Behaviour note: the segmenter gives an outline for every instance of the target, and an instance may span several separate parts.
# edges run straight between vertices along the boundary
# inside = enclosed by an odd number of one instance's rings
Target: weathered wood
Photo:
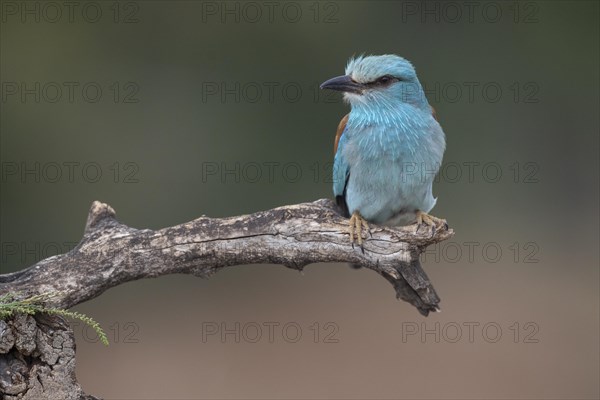
[[[0,320],[0,398],[7,400],[30,400],[49,399],[72,400],[96,400],[96,398],[85,394],[76,379],[75,372],[75,342],[73,332],[66,321],[61,316],[38,315],[32,316],[21,314],[6,321]]]
[[[424,316],[438,308],[439,298],[419,263],[419,255],[429,245],[453,236],[453,230],[438,227],[433,235],[430,227],[422,227],[417,232],[415,225],[399,228],[371,227],[371,235],[365,240],[364,251],[351,245],[347,231],[348,220],[340,216],[334,203],[329,200],[319,200],[314,202],[281,207],[248,215],[221,219],[204,217],[179,225],[158,230],[131,228],[117,221],[114,210],[108,205],[96,201],[91,206],[82,241],[68,253],[47,258],[24,270],[0,276],[0,293],[15,291],[28,295],[57,291],[62,293],[53,298],[52,306],[67,308],[96,297],[106,290],[124,282],[176,273],[184,273],[207,277],[224,267],[246,264],[273,263],[300,270],[307,264],[323,262],[349,262],[374,270],[385,277],[394,285],[398,297],[414,305]]]
[[[108,205],[96,201],[91,206],[82,241],[68,253],[47,258],[24,270],[0,276],[0,293],[15,291],[28,295],[57,291],[62,293],[52,299],[52,306],[68,308],[98,296],[106,290],[124,282],[176,273],[184,273],[207,277],[224,267],[246,264],[272,263],[300,270],[307,264],[323,262],[348,262],[372,269],[387,278],[395,287],[398,297],[414,305],[424,316],[438,308],[439,298],[419,263],[419,255],[429,245],[453,236],[453,231],[438,226],[433,235],[430,227],[423,227],[417,231],[415,225],[399,228],[371,227],[371,235],[365,240],[364,251],[351,245],[347,231],[348,220],[340,216],[334,203],[328,199],[281,207],[248,215],[221,219],[204,217],[179,225],[158,230],[131,228],[117,221],[114,210]]]
[[[441,225],[434,230],[426,227],[417,230],[415,225],[394,229],[371,225],[371,233],[364,243],[364,251],[351,245],[348,233],[348,219],[341,217],[335,204],[328,199],[281,207],[248,215],[220,219],[204,217],[179,225],[158,230],[131,228],[117,221],[114,210],[108,205],[98,202],[92,203],[82,241],[70,252],[45,259],[24,270],[0,276],[0,293],[17,292],[24,297],[56,291],[48,306],[69,308],[98,296],[106,290],[128,281],[177,273],[208,277],[224,267],[246,264],[280,264],[300,271],[307,264],[323,262],[346,262],[371,269],[380,274],[392,284],[398,297],[412,304],[423,315],[439,310],[439,298],[419,262],[419,256],[427,246],[451,237],[454,232]],[[95,399],[84,394],[74,376],[75,348],[72,331],[59,316],[21,316],[0,322],[0,391],[6,398],[33,399],[42,398]]]

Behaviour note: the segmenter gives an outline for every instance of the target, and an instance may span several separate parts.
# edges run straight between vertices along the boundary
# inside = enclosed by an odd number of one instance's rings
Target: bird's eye
[[[378,84],[386,85],[398,80],[398,79],[390,75],[385,75],[376,80]]]

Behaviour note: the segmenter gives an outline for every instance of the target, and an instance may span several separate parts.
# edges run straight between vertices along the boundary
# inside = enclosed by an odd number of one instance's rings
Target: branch
[[[438,309],[439,298],[419,263],[419,255],[429,245],[452,237],[453,231],[441,226],[435,232],[425,229],[415,232],[415,226],[394,229],[371,226],[372,235],[365,241],[364,252],[351,246],[347,232],[348,220],[340,216],[333,202],[325,199],[313,202],[282,207],[249,215],[220,219],[203,217],[187,223],[155,231],[131,228],[118,222],[113,209],[106,204],[94,202],[89,213],[82,240],[71,252],[45,259],[24,270],[0,276],[0,295],[9,292],[18,292],[20,296],[27,297],[51,292],[56,293],[47,306],[67,308],[96,297],[108,289],[128,281],[176,273],[184,273],[207,277],[224,267],[244,264],[265,263],[281,264],[300,271],[307,264],[321,262],[348,262],[372,269],[392,283],[398,297],[412,304],[425,316]],[[0,323],[0,398],[26,400],[50,397],[71,400],[92,400],[97,398],[85,395],[75,377],[75,347],[73,332],[61,316],[40,314],[32,316],[20,314]]]
[[[24,270],[0,276],[0,293],[16,291],[28,296],[48,292],[59,292],[50,305],[63,308],[69,308],[95,297],[110,288],[129,281],[177,273],[191,274],[201,277],[208,277],[223,267],[264,263],[281,264],[300,271],[307,264],[322,262],[347,262],[371,269],[385,277],[394,287],[398,297],[412,304],[424,315],[438,310],[439,298],[419,262],[419,255],[429,245],[453,236],[453,231],[439,226],[433,235],[431,230],[423,228],[415,232],[415,225],[394,229],[371,225],[371,235],[364,243],[364,252],[351,246],[347,232],[348,220],[340,216],[334,203],[328,199],[281,207],[248,215],[221,219],[204,217],[182,224],[158,230],[137,229],[126,226],[116,220],[114,210],[108,205],[95,201],[90,209],[83,237],[80,243],[68,253],[47,258]]]
[[[33,316],[20,314],[7,321],[0,320],[0,398],[8,400],[30,400],[49,399],[74,400],[97,400],[97,398],[84,393],[75,376],[75,340],[73,332],[66,321],[61,316],[40,314]]]

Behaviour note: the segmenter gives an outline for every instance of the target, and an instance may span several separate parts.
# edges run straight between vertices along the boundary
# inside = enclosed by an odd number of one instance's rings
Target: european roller
[[[390,226],[397,226],[415,223],[417,231],[423,225],[430,226],[433,234],[437,226],[447,226],[445,221],[428,214],[437,202],[432,193],[432,184],[441,164],[445,147],[445,136],[432,108],[427,100],[414,68],[408,60],[395,55],[361,56],[350,60],[346,66],[345,75],[329,79],[321,85],[321,89],[329,89],[343,92],[344,99],[351,105],[351,112],[342,118],[337,130],[334,147],[333,190],[337,203],[350,220],[349,234],[352,245],[356,241],[363,249],[363,233],[369,231],[368,223]]]

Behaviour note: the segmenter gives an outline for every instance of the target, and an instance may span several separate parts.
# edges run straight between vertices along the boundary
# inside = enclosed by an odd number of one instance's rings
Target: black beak
[[[349,75],[345,75],[332,78],[326,81],[320,85],[320,89],[328,89],[338,91],[360,94],[362,93],[363,85],[354,81]]]

